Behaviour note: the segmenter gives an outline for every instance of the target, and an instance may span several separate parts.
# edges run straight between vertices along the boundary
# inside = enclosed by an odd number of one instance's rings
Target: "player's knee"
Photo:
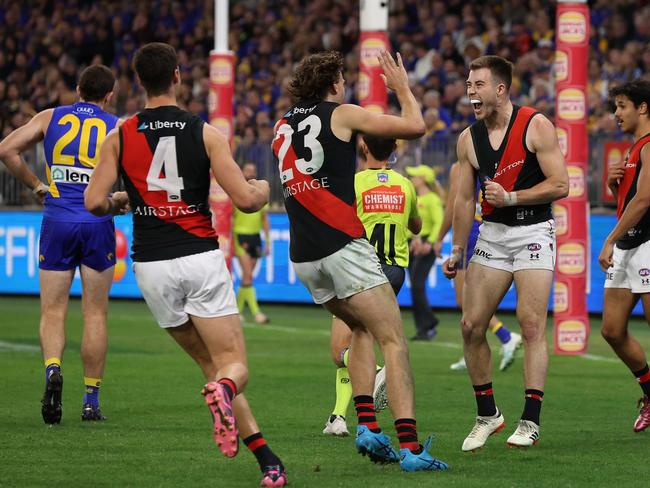
[[[523,318],[519,320],[521,328],[522,339],[527,343],[545,341],[546,337],[545,325],[544,320],[540,320],[535,317],[528,318]]]
[[[601,329],[601,335],[609,344],[614,346],[619,344],[623,342],[627,334],[627,332],[624,328],[614,327],[609,324],[604,323]]]
[[[461,319],[461,330],[463,338],[466,343],[473,342],[479,339],[485,335],[485,331],[481,331],[476,322],[472,319],[464,315]]]

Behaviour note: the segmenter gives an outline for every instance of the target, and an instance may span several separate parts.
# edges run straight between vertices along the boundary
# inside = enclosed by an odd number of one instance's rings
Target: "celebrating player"
[[[286,476],[281,461],[268,447],[242,394],[248,379],[245,345],[231,279],[211,223],[208,199],[211,168],[216,179],[240,210],[256,212],[268,202],[269,188],[266,182],[252,179],[247,182],[231,155],[229,143],[216,129],[177,106],[176,90],[181,82],[176,51],[168,44],[152,43],[139,48],[132,64],[147,95],[147,103],[143,111],[124,122],[119,129],[110,133],[101,148],[99,163],[86,191],[85,204],[96,216],[110,213],[113,204],[105,196],[120,174],[124,180],[133,214],[133,268],[140,289],[155,319],[197,363],[209,381],[202,391],[214,420],[214,438],[223,454],[231,458],[238,453],[238,431],[243,434],[244,442],[256,457],[263,473],[262,486],[285,486]]]
[[[359,451],[383,462],[399,462],[404,470],[446,469],[447,465],[428,454],[429,440],[422,446],[418,441],[415,417],[413,379],[398,305],[393,291],[384,273],[374,248],[363,237],[365,228],[356,214],[354,176],[356,163],[354,133],[358,132],[385,137],[413,139],[422,136],[425,128],[419,107],[408,85],[408,78],[399,55],[397,64],[386,51],[378,57],[387,86],[395,91],[402,108],[401,117],[370,112],[356,105],[344,104],[343,58],[339,52],[330,51],[307,56],[299,63],[289,84],[294,104],[276,124],[273,151],[279,162],[280,178],[290,225],[290,256],[296,273],[309,290],[315,302],[323,305],[353,329],[349,367],[358,419],[356,444]],[[374,339],[379,344],[386,364],[388,397],[400,443],[400,458],[393,449],[389,437],[382,433],[376,420],[372,394],[376,369],[373,351]]]
[[[453,244],[451,257],[442,265],[446,277],[452,278],[462,263],[475,212],[476,178],[480,178],[483,193],[482,212],[483,221],[467,273],[463,292],[461,324],[464,342],[464,353],[477,402],[478,412],[475,425],[462,445],[463,451],[472,451],[483,446],[489,436],[504,427],[504,417],[495,404],[491,375],[491,353],[486,338],[486,331],[498,305],[514,280],[517,291],[517,318],[521,327],[525,351],[524,379],[525,387],[525,406],[516,430],[507,440],[508,445],[516,447],[531,447],[539,438],[540,414],[548,363],[548,355],[545,331],[548,302],[555,264],[555,228],[550,202],[568,195],[568,175],[553,124],[532,108],[513,106],[509,97],[513,66],[509,61],[497,56],[484,56],[472,61],[467,82],[467,92],[478,121],[459,135],[457,151],[460,165],[460,177],[453,217]]]
[[[405,270],[409,262],[407,235],[408,230],[417,235],[423,225],[417,211],[415,189],[410,181],[398,173],[388,168],[390,157],[396,146],[395,139],[385,139],[365,134],[360,144],[360,153],[366,161],[366,169],[355,174],[355,188],[357,213],[364,226],[366,234],[375,248],[383,271],[397,296],[405,280]],[[322,433],[342,436],[349,435],[345,417],[352,393],[347,366],[349,358],[349,348],[352,337],[351,329],[340,319],[334,318],[332,323],[331,346],[332,359],[338,367],[336,377],[336,403]],[[373,391],[375,411],[386,409],[387,401],[385,390],[385,369],[378,368]]]
[[[608,174],[608,185],[617,198],[618,205],[617,212],[618,222],[605,241],[599,256],[599,263],[606,273],[603,314],[602,335],[637,379],[644,394],[639,401],[640,413],[633,426],[634,432],[640,432],[650,427],[650,374],[646,356],[640,344],[628,331],[628,320],[635,305],[640,298],[643,304],[646,319],[650,325],[650,144],[650,81],[636,80],[613,88],[609,92],[615,103],[615,116],[620,129],[634,137],[634,142],[623,163],[610,166]]]
[[[262,324],[268,323],[268,318],[260,311],[253,283],[253,273],[258,259],[264,255],[268,255],[270,248],[270,230],[268,217],[265,206],[259,212],[247,213],[242,211],[235,207],[233,213],[233,237],[235,254],[240,264],[242,275],[239,289],[237,293],[237,304],[241,315],[247,304],[255,322]],[[246,180],[257,179],[257,165],[252,162],[245,162],[242,167],[242,172]],[[265,245],[263,248],[260,232],[263,228],[265,236]]]
[[[480,186],[477,179],[475,198],[477,202],[476,210],[472,227],[467,244],[464,259],[457,268],[454,280],[454,287],[457,305],[462,307],[462,292],[465,279],[465,271],[473,254],[479,232],[479,227],[482,221],[479,202]],[[509,331],[494,314],[489,321],[489,330],[494,333],[502,344],[501,349],[502,356],[499,367],[500,371],[505,371],[513,362],[515,353],[522,343],[521,335],[514,332]],[[443,239],[450,229],[453,216],[453,209],[457,191],[460,167],[457,161],[450,167],[449,178],[449,188],[443,222],[436,242],[434,246],[437,256],[441,253]],[[451,370],[463,370],[467,368],[464,357],[450,366]]]
[[[116,124],[118,118],[104,110],[114,90],[115,78],[110,69],[102,65],[87,67],[81,74],[77,90],[80,102],[40,112],[28,123],[12,132],[0,145],[0,157],[14,175],[30,188],[44,206],[39,247],[39,270],[41,306],[40,339],[45,366],[45,390],[42,401],[42,419],[49,424],[60,423],[62,415],[62,396],[63,378],[61,366],[65,344],[65,319],[67,312],[70,288],[77,266],[80,270],[82,285],[83,336],[81,347],[85,387],[81,418],[88,421],[104,420],[99,403],[99,390],[103,375],[107,348],[107,321],[108,295],[113,279],[115,260],[115,232],[112,215],[121,212],[127,201],[125,192],[117,192],[108,200],[111,209],[102,217],[93,216],[84,208],[83,194],[98,159],[100,146],[106,135]],[[44,144],[48,185],[43,184],[28,168],[19,154],[42,140]],[[102,197],[106,197],[111,188],[107,188]]]

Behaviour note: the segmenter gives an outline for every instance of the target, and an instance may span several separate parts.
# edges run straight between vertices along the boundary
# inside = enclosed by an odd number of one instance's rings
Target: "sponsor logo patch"
[[[569,294],[567,285],[556,281],[554,285],[554,303],[553,301],[554,312],[564,312],[568,310],[569,300]]]
[[[565,243],[567,244],[560,245],[558,249],[558,271],[565,274],[573,275],[584,273],[586,260],[585,255],[585,248],[581,244],[575,243]]]
[[[232,76],[233,68],[228,60],[223,58],[219,58],[210,63],[210,79],[212,83],[219,85],[229,84],[232,80]]]
[[[138,126],[137,131],[143,131],[147,130],[154,131],[162,129],[176,128],[182,130],[186,126],[186,122],[174,121],[163,121],[158,120],[154,121],[148,122],[143,122]]]
[[[363,212],[377,212],[404,213],[405,203],[405,196],[402,189],[399,185],[384,187],[376,187],[362,193]]]
[[[561,90],[558,96],[557,106],[559,118],[572,121],[584,119],[586,113],[586,108],[585,95],[584,91],[572,88]]]
[[[88,168],[82,168],[71,166],[53,165],[50,169],[51,179],[56,183],[88,184],[93,170]]]
[[[585,346],[587,338],[587,326],[581,322],[573,320],[561,321],[557,326],[557,343],[560,350],[568,352],[578,352],[583,350]]]
[[[530,243],[532,244],[528,244],[527,249],[530,251],[537,251],[541,250],[542,246],[538,243]]]
[[[650,269],[646,268],[641,268],[643,269],[640,269],[638,273],[639,273],[640,276],[645,277],[650,276]]]
[[[489,260],[490,259],[492,258],[492,254],[486,251],[479,248],[475,248],[474,251],[474,255],[476,255],[484,258]]]
[[[569,43],[581,43],[585,41],[587,37],[587,22],[585,17],[582,13],[574,11],[568,11],[561,14],[558,20],[558,36],[559,40]]]

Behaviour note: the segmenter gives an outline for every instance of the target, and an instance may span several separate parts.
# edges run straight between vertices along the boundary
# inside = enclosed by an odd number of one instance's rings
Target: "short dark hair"
[[[630,81],[614,87],[609,90],[609,95],[613,106],[616,95],[617,96],[625,96],[632,102],[635,108],[637,108],[644,102],[646,103],[650,113],[650,81],[643,79],[638,79],[636,80]]]
[[[339,77],[342,73],[344,65],[344,60],[342,54],[337,51],[331,50],[306,56],[298,65],[294,72],[289,85],[288,90],[294,102],[302,100],[324,100],[327,96],[329,89],[339,81]]]
[[[489,69],[493,77],[505,84],[509,91],[512,81],[514,66],[511,62],[504,58],[494,55],[485,55],[487,56],[482,56],[472,61],[469,67],[470,70]]]
[[[396,139],[389,139],[371,135],[363,134],[362,138],[372,156],[378,161],[386,161],[395,150],[396,146]]]
[[[85,101],[94,102],[103,100],[105,96],[113,90],[115,85],[115,77],[113,73],[107,66],[101,65],[93,65],[84,69],[81,74],[78,85],[80,97]]]
[[[169,90],[172,84],[174,71],[178,66],[178,60],[176,52],[172,46],[164,43],[154,42],[145,45],[138,49],[135,54],[133,60],[133,66],[143,87],[149,96],[156,96],[164,94]]]

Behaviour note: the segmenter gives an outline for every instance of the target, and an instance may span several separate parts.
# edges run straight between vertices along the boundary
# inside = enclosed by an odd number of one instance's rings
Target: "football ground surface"
[[[646,486],[650,432],[638,434],[631,432],[640,390],[630,372],[617,360],[599,334],[599,319],[593,319],[588,358],[552,356],[543,408],[540,443],[529,450],[508,449],[504,441],[514,429],[523,405],[522,352],[508,372],[494,372],[495,397],[506,418],[506,429],[490,438],[484,449],[474,454],[459,451],[462,441],[473,425],[475,406],[467,373],[449,371],[449,365],[461,356],[457,313],[440,313],[439,335],[431,343],[410,343],[417,395],[417,421],[421,438],[435,432],[432,453],[451,464],[448,472],[402,473],[397,465],[379,466],[356,454],[352,437],[341,439],[320,434],[333,403],[335,370],[329,358],[329,315],[318,307],[265,306],[272,321],[268,326],[245,325],[251,379],[246,393],[268,442],[287,466],[289,487],[513,486]],[[109,487],[174,486],[233,487],[258,486],[260,474],[253,457],[242,444],[236,459],[224,459],[212,442],[210,417],[199,392],[203,383],[199,369],[165,332],[159,330],[142,301],[111,301],[109,317],[109,354],[100,398],[107,422],[81,423],[82,371],[80,361],[81,316],[79,300],[72,300],[68,317],[67,346],[63,364],[64,388],[62,424],[48,428],[39,414],[44,374],[38,343],[39,300],[25,297],[1,297],[0,302],[0,463],[0,486],[94,486]],[[650,328],[636,320],[630,328],[646,350],[650,350]],[[381,412],[379,422],[396,443],[390,415]],[[410,312],[403,312],[407,336],[414,332]],[[356,424],[352,405],[347,414],[351,432]],[[503,315],[506,325],[513,325],[514,317]],[[499,347],[490,336],[494,351]],[[552,345],[551,326],[547,337]]]

